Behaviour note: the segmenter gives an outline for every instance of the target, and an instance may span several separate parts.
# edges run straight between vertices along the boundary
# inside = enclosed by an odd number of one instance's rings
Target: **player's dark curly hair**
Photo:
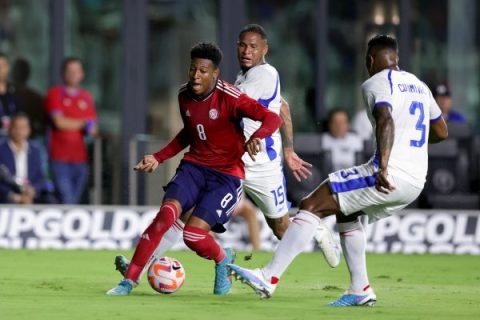
[[[215,67],[218,67],[222,59],[223,55],[221,50],[215,43],[211,43],[201,42],[192,47],[190,52],[190,56],[192,60],[196,58],[205,59],[211,60]]]
[[[384,49],[386,48],[391,49],[397,51],[398,47],[396,39],[390,36],[386,35],[376,35],[376,36],[372,38],[368,41],[367,48],[367,56],[374,49]]]
[[[247,24],[247,25],[243,27],[239,34],[238,38],[240,39],[244,33],[249,32],[251,32],[259,34],[263,40],[267,40],[267,35],[264,28],[260,25],[256,24]]]

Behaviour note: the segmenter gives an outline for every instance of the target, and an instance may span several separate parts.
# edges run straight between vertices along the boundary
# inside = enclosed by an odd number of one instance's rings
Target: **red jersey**
[[[83,89],[79,89],[74,95],[68,93],[65,87],[61,85],[56,85],[48,91],[45,103],[46,112],[51,116],[57,114],[70,118],[96,121],[96,112],[93,99],[89,92]],[[49,138],[49,149],[50,159],[56,161],[63,161],[68,162],[83,163],[87,161],[87,149],[84,141],[85,129],[73,130],[61,130],[52,126]]]
[[[190,90],[188,84],[181,87],[178,97],[180,110],[184,127],[168,145],[154,155],[159,163],[175,155],[189,145],[190,149],[184,156],[184,160],[203,165],[215,170],[244,179],[244,164],[241,158],[245,152],[244,146],[245,139],[241,123],[243,117],[263,122],[261,127],[251,137],[263,139],[278,129],[282,122],[279,116],[265,108],[258,102],[250,98],[225,81],[218,80],[216,87],[210,95],[202,100],[197,100]]]

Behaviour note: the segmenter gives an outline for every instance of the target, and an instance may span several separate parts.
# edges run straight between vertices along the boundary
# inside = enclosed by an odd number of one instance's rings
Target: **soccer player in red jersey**
[[[172,157],[188,146],[189,150],[185,155],[175,175],[168,184],[160,210],[149,227],[142,234],[124,279],[119,285],[108,291],[108,295],[128,295],[138,280],[145,266],[164,235],[174,224],[182,212],[195,208],[185,225],[183,235],[185,244],[203,258],[215,261],[215,279],[214,294],[226,295],[232,286],[225,266],[234,260],[234,252],[230,249],[222,249],[209,232],[225,232],[223,225],[228,221],[238,202],[242,193],[242,180],[245,175],[242,157],[246,150],[253,160],[260,149],[260,140],[270,135],[280,127],[282,121],[278,115],[269,111],[256,101],[250,98],[219,78],[219,66],[222,56],[220,49],[213,43],[200,43],[192,48],[188,83],[181,87],[178,97],[184,127],[168,145],[154,155],[146,155],[134,169],[151,173],[164,161]],[[249,118],[262,122],[261,126],[246,143],[241,125],[242,118]]]
[[[97,135],[96,112],[93,98],[88,91],[79,87],[84,77],[82,62],[77,58],[66,58],[62,64],[63,85],[54,85],[48,92],[45,102],[45,109],[51,120],[51,128],[49,134],[49,156],[56,190],[59,195],[61,203],[68,204],[75,204],[79,202],[88,178],[87,148],[83,138],[87,135]]]

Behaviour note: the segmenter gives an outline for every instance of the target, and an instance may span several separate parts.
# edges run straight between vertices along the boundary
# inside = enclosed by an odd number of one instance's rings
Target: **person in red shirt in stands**
[[[62,64],[61,72],[64,84],[53,86],[48,92],[45,103],[45,109],[50,118],[51,127],[48,138],[49,154],[54,182],[61,203],[68,204],[75,204],[79,202],[88,179],[88,168],[87,149],[84,139],[86,135],[96,136],[97,132],[97,117],[93,98],[87,90],[81,88],[80,85],[84,78],[84,72],[81,60],[77,58],[71,57],[65,59]]]
[[[203,258],[215,261],[215,276],[214,295],[225,295],[230,291],[231,283],[225,266],[234,260],[234,252],[230,249],[223,249],[208,232],[225,232],[224,225],[230,218],[242,194],[242,179],[246,178],[242,157],[246,150],[253,161],[260,148],[260,140],[270,135],[280,127],[282,120],[278,115],[265,108],[258,102],[250,98],[225,81],[219,79],[219,64],[223,55],[218,46],[212,43],[199,43],[190,50],[189,82],[180,88],[178,96],[179,105],[184,127],[168,145],[154,155],[147,155],[136,165],[135,170],[152,172],[163,162],[189,146],[175,175],[168,184],[160,210],[150,225],[141,236],[123,281],[117,286],[107,292],[108,295],[128,295],[137,283],[145,266],[165,234],[172,227],[179,227],[175,222],[182,213],[194,208],[183,229],[184,243]],[[263,123],[246,142],[241,124],[242,118],[249,118]]]

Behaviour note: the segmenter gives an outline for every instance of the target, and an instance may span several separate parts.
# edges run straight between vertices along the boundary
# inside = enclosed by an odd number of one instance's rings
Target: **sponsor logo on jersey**
[[[210,109],[209,112],[209,118],[213,120],[216,120],[218,117],[218,111],[215,109]]]
[[[188,109],[185,113],[186,118],[187,117],[190,117],[191,115]]]

